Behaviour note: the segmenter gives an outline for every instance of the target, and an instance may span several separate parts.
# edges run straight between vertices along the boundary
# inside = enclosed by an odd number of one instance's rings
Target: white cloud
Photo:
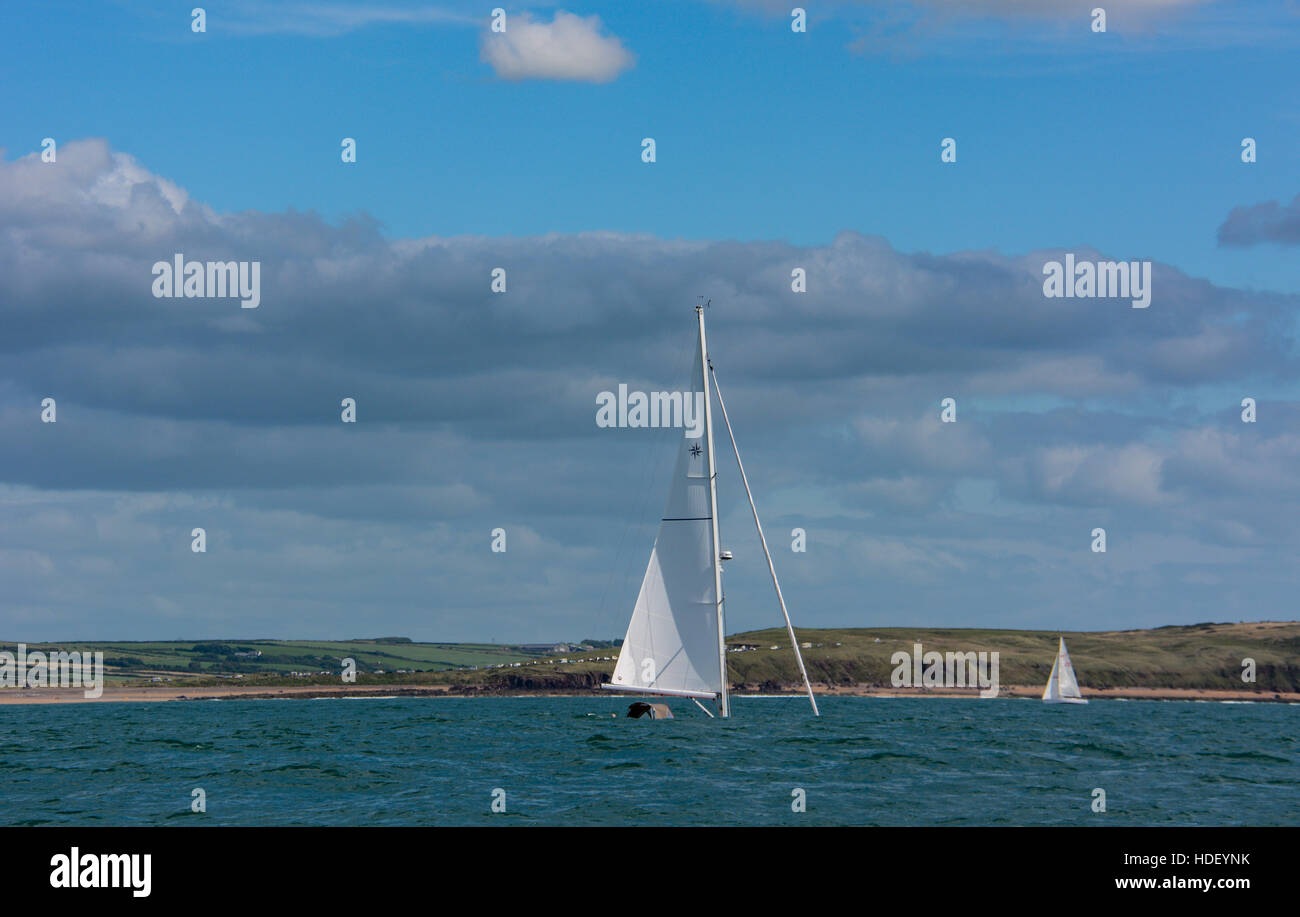
[[[111,151],[103,139],[72,140],[57,148],[57,169],[42,161],[40,152],[29,153],[0,170],[0,199],[5,200],[8,215],[20,212],[30,216],[48,216],[51,209],[58,208],[60,212],[95,207],[97,216],[131,210],[133,221],[147,216],[146,222],[156,222],[157,212],[144,213],[146,202],[158,203],[171,219],[182,213],[189,195],[175,184],[144,169],[130,155]]]
[[[1127,501],[1146,506],[1157,504],[1169,498],[1161,489],[1164,454],[1143,443],[1128,443],[1118,447],[1086,446],[1074,445],[1051,447],[1039,451],[1036,456],[1038,477],[1044,495],[1057,499],[1096,503],[1112,503]]]
[[[498,77],[513,81],[536,79],[607,83],[635,64],[635,56],[626,50],[618,36],[601,34],[602,24],[598,16],[584,17],[558,10],[551,23],[535,21],[525,12],[508,16],[506,32],[486,32],[481,51],[482,59],[492,66]]]

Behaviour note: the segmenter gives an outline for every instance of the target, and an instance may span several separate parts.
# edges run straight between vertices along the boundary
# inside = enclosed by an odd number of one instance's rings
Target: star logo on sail
[[[692,445],[689,451],[692,456],[698,458],[702,451],[698,443]]]

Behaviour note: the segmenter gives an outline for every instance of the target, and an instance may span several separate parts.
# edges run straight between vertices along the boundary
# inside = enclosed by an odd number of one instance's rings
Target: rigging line
[[[810,702],[815,716],[820,715],[802,657],[799,646],[775,571],[772,559],[759,519],[756,507],[725,407],[716,378],[716,373],[710,360],[709,371],[713,379],[713,386],[735,454],[740,474],[751,508],[758,533],[792,644],[799,670],[804,680]]]

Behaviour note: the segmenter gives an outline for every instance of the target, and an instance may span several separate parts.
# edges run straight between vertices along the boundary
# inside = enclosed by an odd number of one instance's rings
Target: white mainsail
[[[1086,700],[1082,698],[1069,655],[1063,638],[1059,638],[1058,653],[1042,697],[1043,701],[1051,703],[1066,703],[1087,704]]]
[[[719,697],[723,689],[720,663],[718,613],[713,537],[709,432],[701,426],[693,438],[685,425],[667,502],[647,568],[609,688],[645,693],[707,698]],[[692,378],[697,388],[704,380],[702,350],[697,347]]]

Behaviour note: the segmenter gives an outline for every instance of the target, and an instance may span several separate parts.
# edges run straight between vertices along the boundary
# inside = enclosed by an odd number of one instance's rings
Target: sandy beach
[[[596,696],[595,691],[484,691],[457,689],[448,685],[294,685],[258,688],[226,685],[183,687],[164,686],[106,687],[99,698],[86,698],[80,688],[58,688],[0,689],[0,705],[28,705],[78,703],[158,702],[193,700],[352,698],[379,697],[499,697]],[[1300,703],[1300,693],[1264,691],[1126,687],[1084,690],[1084,697],[1093,699],[1225,701],[1291,703]],[[953,688],[892,688],[866,685],[830,686],[814,684],[816,696],[852,696],[892,698],[941,697],[964,697],[978,699],[978,690]],[[1000,688],[999,697],[1036,698],[1042,695],[1042,686],[1004,686]],[[754,689],[734,691],[733,696],[771,694]],[[802,692],[793,689],[783,693],[798,697]]]

